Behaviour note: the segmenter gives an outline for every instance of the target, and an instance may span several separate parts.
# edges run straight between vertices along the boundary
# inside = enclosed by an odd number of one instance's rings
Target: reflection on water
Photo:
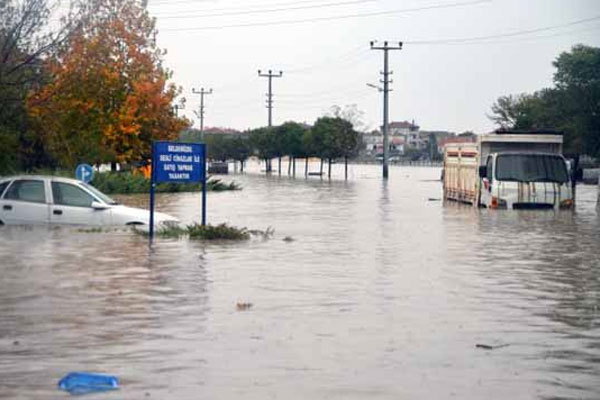
[[[64,396],[55,387],[61,376],[74,369],[118,374],[123,390],[108,397],[176,399],[352,398],[591,399],[600,398],[600,254],[598,247],[600,227],[594,187],[579,187],[577,212],[490,211],[440,202],[439,168],[393,167],[388,184],[381,181],[379,167],[352,166],[349,182],[257,175],[231,176],[245,188],[240,192],[208,193],[209,221],[263,229],[271,225],[277,231],[273,240],[234,244],[206,244],[175,240],[160,240],[150,249],[145,239],[125,231],[83,233],[63,228],[0,228],[0,398],[55,399]],[[200,194],[158,195],[158,209],[190,222],[200,220]],[[120,197],[126,204],[147,206],[147,196]],[[253,302],[251,310],[237,311],[236,302]],[[475,344],[509,345],[491,350],[477,349]]]

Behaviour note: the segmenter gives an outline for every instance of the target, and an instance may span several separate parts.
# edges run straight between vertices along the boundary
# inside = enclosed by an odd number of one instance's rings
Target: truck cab
[[[573,204],[573,195],[570,176],[566,161],[562,155],[554,153],[532,152],[503,152],[501,153],[490,153],[479,168],[479,176],[481,180],[479,205],[487,208],[510,209],[548,209],[571,208]]]
[[[444,199],[461,202],[488,208],[503,209],[525,209],[542,208],[551,209],[572,208],[574,204],[574,188],[572,184],[572,172],[562,153],[563,139],[562,134],[548,131],[539,132],[497,131],[495,133],[478,135],[476,142],[450,143],[445,145],[443,178]]]

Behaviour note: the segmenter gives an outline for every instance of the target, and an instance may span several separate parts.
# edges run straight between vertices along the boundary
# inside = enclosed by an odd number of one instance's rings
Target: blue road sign
[[[86,183],[88,183],[93,179],[94,173],[93,167],[87,164],[79,164],[76,168],[76,172],[75,174],[77,179]]]
[[[194,143],[155,142],[153,158],[154,166],[154,182],[178,182],[182,183],[205,182],[205,145]]]
[[[150,243],[152,243],[154,232],[154,205],[155,189],[156,183],[164,182],[185,183],[191,183],[202,182],[202,225],[206,224],[206,144],[190,143],[164,142],[153,142],[152,153],[152,172],[150,192],[150,220],[149,233]]]

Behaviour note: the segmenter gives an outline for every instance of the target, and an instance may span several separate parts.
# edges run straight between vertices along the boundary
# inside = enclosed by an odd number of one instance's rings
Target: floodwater
[[[223,222],[255,229],[275,228],[271,240],[254,239],[245,243],[205,243],[160,238],[150,249],[145,238],[126,231],[83,233],[74,229],[6,227],[0,229],[0,399],[58,399],[70,397],[56,389],[57,380],[70,371],[102,372],[120,376],[122,388],[117,392],[88,396],[100,399],[600,399],[600,217],[596,207],[597,187],[579,186],[576,212],[479,210],[467,206],[441,203],[440,168],[392,167],[387,185],[380,178],[380,166],[351,166],[349,182],[341,180],[342,165],[335,165],[334,181],[250,174],[223,177],[244,187],[240,192],[208,193],[208,217],[211,224]],[[159,195],[157,208],[189,222],[200,218],[200,194]],[[128,204],[148,203],[145,195],[120,198]],[[248,310],[237,310],[237,302],[253,303]]]

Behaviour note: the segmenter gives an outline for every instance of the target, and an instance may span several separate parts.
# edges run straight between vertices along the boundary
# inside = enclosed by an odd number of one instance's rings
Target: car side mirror
[[[480,178],[484,178],[487,177],[487,166],[483,165],[484,166],[479,166],[479,176]]]
[[[94,201],[91,203],[91,207],[95,210],[104,210],[108,208],[110,208],[105,204],[101,203],[97,201]]]

